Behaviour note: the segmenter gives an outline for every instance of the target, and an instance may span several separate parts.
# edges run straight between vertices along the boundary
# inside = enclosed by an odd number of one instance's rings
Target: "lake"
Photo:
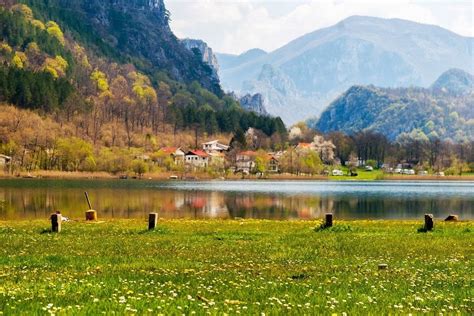
[[[430,182],[400,181],[354,182],[298,181],[216,181],[194,182],[170,181],[164,182],[133,180],[58,180],[18,179],[16,180],[0,180],[0,220],[33,219],[46,219],[54,210],[60,210],[64,215],[74,218],[83,218],[85,212],[88,208],[84,196],[84,191],[88,192],[93,206],[101,218],[146,218],[148,213],[157,211],[160,217],[169,218],[250,218],[284,220],[322,218],[326,212],[333,212],[337,219],[421,219],[424,213],[432,213],[435,217],[443,218],[450,214],[458,214],[463,219],[474,219],[474,182]]]

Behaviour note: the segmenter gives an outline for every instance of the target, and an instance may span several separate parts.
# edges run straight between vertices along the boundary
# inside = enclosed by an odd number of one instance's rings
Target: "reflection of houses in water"
[[[194,212],[193,217],[198,218],[227,218],[229,214],[224,198],[223,194],[219,192],[186,192],[184,199],[184,208],[189,209],[189,211]]]
[[[245,194],[247,195],[226,194],[226,201],[231,217],[254,218],[283,219],[293,218],[298,219],[307,219],[322,218],[325,213],[334,211],[334,201],[330,199],[325,199],[317,197],[305,196],[295,196],[259,194]]]
[[[224,192],[192,191],[176,189],[147,189],[124,186],[123,182],[116,182],[117,187],[96,187],[87,189],[93,205],[98,212],[100,218],[147,218],[149,212],[158,212],[161,218],[233,218],[302,219],[322,218],[326,212],[333,212],[337,218],[351,219],[358,218],[369,219],[392,218],[422,218],[423,214],[429,212],[438,217],[454,212],[464,219],[472,219],[474,212],[474,205],[472,195],[466,195],[466,197],[426,196],[399,194],[392,192],[380,196],[368,193],[351,192],[324,194],[304,194],[298,195],[278,193],[252,192]],[[82,188],[45,187],[25,182],[24,187],[19,188],[6,185],[0,189],[0,220],[37,218],[47,219],[54,210],[59,210],[67,216],[76,219],[82,219],[87,208]],[[136,182],[138,187],[143,182]]]

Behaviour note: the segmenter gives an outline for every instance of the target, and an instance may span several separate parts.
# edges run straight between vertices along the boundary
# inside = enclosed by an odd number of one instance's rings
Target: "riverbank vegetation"
[[[148,232],[146,220],[118,220],[101,223],[63,222],[63,231],[58,234],[48,233],[48,221],[0,222],[0,310],[4,314],[78,313],[87,314],[109,313],[162,314],[222,314],[273,314],[277,313],[312,314],[344,313],[367,314],[471,313],[474,307],[472,295],[473,222],[435,223],[434,232],[424,233],[416,232],[423,222],[419,221],[375,221],[335,222],[335,228],[315,232],[318,222],[293,221],[289,222],[247,220],[226,221],[160,220],[157,230]],[[386,269],[378,269],[381,264],[389,265]]]

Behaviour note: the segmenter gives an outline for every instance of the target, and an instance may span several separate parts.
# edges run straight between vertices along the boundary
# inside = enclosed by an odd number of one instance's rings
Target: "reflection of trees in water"
[[[325,213],[327,209],[331,207],[332,202],[316,197],[289,196],[277,194],[245,193],[246,194],[236,193],[227,193],[225,200],[231,217],[271,219],[284,219],[295,218],[308,219],[320,217]]]
[[[432,213],[437,217],[443,217],[451,213],[459,214],[463,218],[472,218],[474,211],[474,204],[471,198],[402,196],[390,195],[377,195],[349,193],[344,195],[296,195],[251,193],[170,190],[142,188],[114,188],[95,187],[87,189],[91,198],[93,206],[102,218],[146,218],[149,212],[158,212],[161,217],[174,218],[233,218],[238,217],[249,218],[284,219],[298,218],[307,219],[323,217],[325,212],[334,212],[338,218],[419,218],[425,213]],[[5,187],[0,189],[0,219],[29,218],[48,218],[52,212],[59,210],[68,217],[83,218],[87,205],[83,196],[84,188],[52,188],[44,187],[30,188]]]
[[[468,201],[455,198],[427,198],[395,196],[379,197],[381,196],[370,196],[369,194],[355,197],[328,197],[334,200],[334,211],[336,215],[342,218],[353,219],[359,218],[374,219],[382,219],[417,218],[426,213],[432,213],[436,217],[443,217],[451,213],[472,217],[474,209],[473,204]]]

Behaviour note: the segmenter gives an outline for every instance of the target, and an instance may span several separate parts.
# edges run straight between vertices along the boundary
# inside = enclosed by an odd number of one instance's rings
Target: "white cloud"
[[[418,0],[368,0],[364,1],[346,0],[165,0],[172,17],[171,27],[178,37],[201,38],[217,51],[231,53],[240,53],[249,49],[258,47],[270,51],[275,49],[302,35],[320,28],[330,26],[349,16],[356,15],[363,15],[390,18],[402,18],[423,23],[436,24],[462,35],[467,36],[474,36],[474,29],[473,16],[474,6],[471,1],[440,0],[436,1]]]

